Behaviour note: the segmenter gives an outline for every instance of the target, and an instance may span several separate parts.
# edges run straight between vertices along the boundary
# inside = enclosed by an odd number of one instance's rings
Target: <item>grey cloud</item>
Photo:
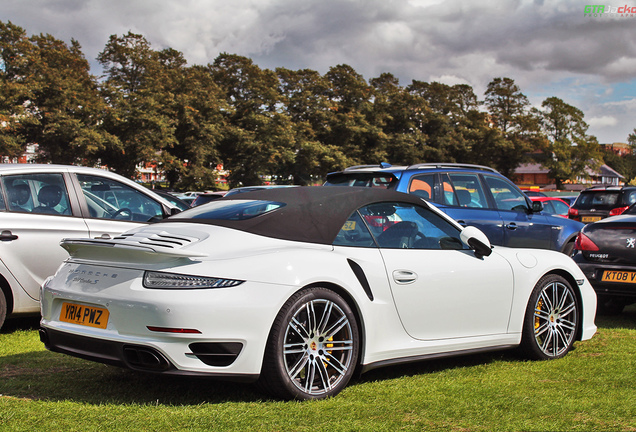
[[[406,86],[414,79],[426,81],[434,79],[470,83],[480,92],[493,77],[507,76],[538,96],[548,89],[557,89],[559,97],[584,104],[598,111],[592,116],[603,119],[602,104],[608,100],[595,96],[580,97],[573,90],[558,84],[575,78],[584,84],[633,82],[636,69],[636,42],[633,37],[636,18],[588,18],[583,16],[584,3],[577,0],[445,0],[197,0],[2,0],[2,18],[23,27],[29,33],[48,33],[68,42],[72,37],[80,42],[88,60],[96,67],[95,58],[112,34],[123,34],[130,30],[145,36],[156,50],[169,47],[182,51],[190,64],[207,64],[223,51],[248,56],[262,67],[310,68],[325,74],[329,67],[346,62],[368,79],[390,71]],[[581,85],[578,91],[585,92],[585,85]]]

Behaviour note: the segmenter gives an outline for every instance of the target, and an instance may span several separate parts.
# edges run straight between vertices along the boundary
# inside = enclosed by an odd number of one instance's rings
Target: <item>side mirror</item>
[[[476,257],[480,259],[485,256],[489,256],[492,252],[491,244],[488,238],[482,231],[475,227],[469,226],[461,230],[460,236],[461,240],[472,249],[473,249]]]
[[[534,213],[538,213],[542,211],[543,211],[544,208],[542,202],[538,201],[532,201],[532,212]]]

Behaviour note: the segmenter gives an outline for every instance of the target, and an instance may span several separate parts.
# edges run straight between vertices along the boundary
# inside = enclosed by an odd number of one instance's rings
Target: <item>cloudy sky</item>
[[[324,74],[333,65],[348,64],[368,80],[386,72],[393,73],[404,87],[414,80],[470,84],[481,98],[488,83],[495,77],[513,78],[536,107],[547,97],[556,96],[584,111],[589,130],[601,143],[626,142],[628,134],[636,129],[636,0],[603,0],[605,11],[633,5],[635,14],[606,13],[586,16],[584,9],[588,1],[574,0],[94,0],[0,0],[0,20],[21,26],[29,34],[48,33],[67,42],[73,38],[79,41],[95,75],[101,73],[94,59],[104,47],[110,35],[123,35],[129,31],[143,35],[156,50],[170,47],[182,52],[191,65],[211,63],[222,51],[250,57],[263,68],[314,69]]]

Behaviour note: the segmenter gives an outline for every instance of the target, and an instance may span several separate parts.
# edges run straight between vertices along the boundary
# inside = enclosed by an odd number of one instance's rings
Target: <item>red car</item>
[[[533,196],[529,197],[532,201],[539,201],[543,203],[545,213],[561,216],[567,218],[570,206],[566,202],[562,200],[557,197],[548,197]]]

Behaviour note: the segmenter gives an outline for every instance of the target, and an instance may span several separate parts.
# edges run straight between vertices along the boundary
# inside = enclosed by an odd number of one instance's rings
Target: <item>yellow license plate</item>
[[[586,216],[582,217],[582,222],[585,223],[595,222],[601,220],[601,217],[599,216]]]
[[[634,283],[636,283],[636,272],[622,271],[609,271],[605,270],[602,276],[601,281],[606,282]]]
[[[108,310],[103,308],[63,302],[59,320],[65,322],[104,329],[108,326],[107,325],[109,314]]]

